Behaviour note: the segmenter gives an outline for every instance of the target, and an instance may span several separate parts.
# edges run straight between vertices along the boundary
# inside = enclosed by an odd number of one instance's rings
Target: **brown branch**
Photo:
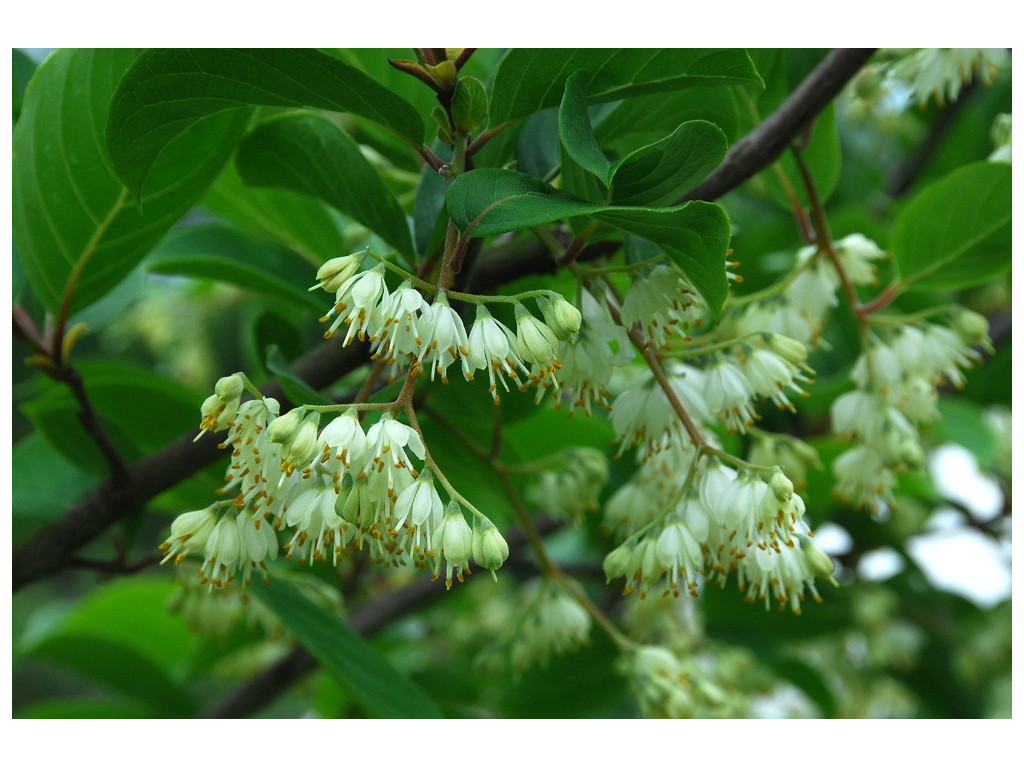
[[[774,112],[752,131],[732,147],[719,167],[699,185],[676,204],[692,200],[715,200],[738,186],[775,161],[790,145],[816,116],[837,96],[845,85],[873,55],[875,49],[835,49],[829,53],[797,88]]]

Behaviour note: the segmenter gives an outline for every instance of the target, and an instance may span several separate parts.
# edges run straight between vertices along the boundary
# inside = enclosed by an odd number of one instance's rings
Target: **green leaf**
[[[241,113],[225,114],[183,126],[167,137],[169,151],[153,165],[146,196],[140,202],[144,213],[130,203],[128,193],[112,170],[103,139],[110,99],[119,80],[137,54],[127,49],[62,50],[50,56],[40,67],[30,84],[13,141],[13,229],[18,252],[34,294],[50,312],[57,312],[65,295],[70,293],[72,313],[97,300],[122,280],[145,254],[194,203],[221,168],[242,131],[248,115]]]
[[[672,204],[693,188],[722,161],[728,149],[725,134],[713,124],[705,121],[691,121],[682,124],[670,135],[655,143],[637,150],[615,165],[611,186],[611,201],[618,205],[644,205],[659,206]]]
[[[199,203],[223,220],[231,222],[252,236],[270,238],[305,256],[310,264],[318,265],[347,251],[340,217],[327,205],[306,195],[279,188],[255,188],[244,183],[233,163],[229,163]]]
[[[392,718],[440,718],[441,714],[435,705],[416,685],[399,673],[364,640],[357,635],[341,620],[307,598],[293,586],[279,578],[269,583],[256,582],[251,588],[258,598],[286,625],[298,642],[345,685],[355,699],[370,715]]]
[[[903,283],[918,289],[959,289],[987,281],[1009,269],[1011,264],[1011,167],[1005,164],[982,162],[963,167],[925,189],[911,200],[898,216],[893,228],[891,249]]]
[[[593,174],[607,186],[611,183],[612,165],[595,139],[588,111],[587,88],[589,76],[585,70],[575,71],[566,81],[564,93],[558,113],[559,138],[563,147],[570,157],[582,168]]]
[[[407,258],[413,256],[413,246],[405,214],[372,165],[366,160],[355,141],[325,116],[312,113],[278,115],[258,125],[241,143],[236,159],[238,170],[247,184],[262,187],[272,186],[283,187],[320,199],[381,236]]]
[[[291,372],[286,361],[277,345],[271,345],[266,352],[266,363],[267,369],[276,375],[284,393],[294,405],[326,405],[332,403],[329,399],[320,394]]]
[[[77,699],[49,699],[34,702],[17,710],[14,714],[15,718],[30,719],[138,719],[160,717],[159,713],[145,707],[140,707],[138,702],[124,702],[75,698]]]
[[[491,94],[491,125],[495,126],[560,103],[566,80],[580,68],[590,72],[589,100],[592,104],[626,98],[633,95],[671,91],[693,87],[738,84],[762,84],[746,51],[738,49],[512,49],[502,59],[495,74]]]
[[[634,97],[619,102],[594,125],[595,136],[602,146],[623,156],[640,147],[657,141],[675,129],[682,123],[694,120],[705,120],[714,124],[723,131],[729,141],[733,143],[740,135],[739,107],[734,87],[729,86],[696,89]]]
[[[155,161],[164,154],[175,137],[208,117],[254,105],[316,108],[353,113],[390,128],[415,147],[424,139],[424,122],[412,105],[356,68],[318,50],[282,49],[166,49],[146,51],[135,61],[122,80],[112,100],[106,134],[114,169],[137,197],[151,181],[150,177]]]
[[[64,512],[71,503],[93,485],[94,479],[62,456],[39,434],[32,434],[15,443],[11,458],[12,473],[11,478],[13,526],[17,538],[22,538]]]
[[[129,647],[104,639],[76,633],[61,633],[43,640],[28,653],[31,657],[59,665],[109,688],[146,703],[163,717],[188,717],[196,711],[197,705],[161,668],[148,658]]]
[[[62,635],[91,637],[104,640],[130,649],[162,669],[172,669],[186,660],[192,636],[180,616],[168,613],[167,602],[180,587],[167,573],[162,577],[139,575],[105,583],[95,588],[75,606],[74,611],[66,618],[58,631]]]
[[[309,293],[308,287],[315,282],[315,267],[292,251],[272,243],[251,240],[229,227],[214,222],[175,230],[147,257],[145,264],[150,272],[212,279],[233,284],[321,314],[325,305],[316,295]]]
[[[130,462],[159,448],[179,437],[183,431],[196,427],[202,398],[173,381],[141,366],[119,362],[81,360],[77,365],[93,407],[112,441],[125,459]],[[99,476],[106,474],[108,468],[91,437],[86,433],[78,418],[78,403],[63,384],[48,384],[43,394],[24,404],[22,410],[36,427],[57,450],[79,466]]]
[[[639,235],[658,245],[672,261],[678,265],[706,300],[717,319],[729,290],[724,266],[731,231],[724,210],[715,204],[696,201],[672,208],[613,207],[590,203],[552,189],[538,180],[513,171],[487,168],[475,170],[460,176],[450,185],[447,199],[449,214],[460,230],[476,237],[496,234],[551,222],[575,216],[590,216],[619,229]]]
[[[12,106],[13,118],[16,123],[20,114],[24,99],[24,95],[29,82],[37,67],[36,62],[23,51],[15,48],[12,52]]]

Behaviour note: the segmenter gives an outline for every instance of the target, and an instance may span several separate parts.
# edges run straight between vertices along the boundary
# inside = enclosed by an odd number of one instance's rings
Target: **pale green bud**
[[[318,271],[316,276],[318,281],[310,290],[320,287],[329,292],[336,292],[344,282],[358,271],[362,260],[362,253],[356,253],[345,256],[332,258],[323,264]]]
[[[625,577],[629,571],[629,566],[633,551],[633,547],[627,542],[621,545],[607,555],[604,560],[603,566],[607,581],[609,583],[616,578]]]
[[[304,419],[289,441],[283,444],[282,455],[282,471],[289,475],[294,469],[308,466],[317,453],[318,443],[318,429],[319,415],[314,413]]]
[[[770,350],[794,365],[799,366],[803,364],[807,356],[807,349],[805,345],[795,339],[779,334],[771,333],[767,335],[767,343]]]
[[[241,376],[237,374],[219,379],[215,386],[215,393],[218,398],[225,402],[240,398],[244,387]]]
[[[495,570],[501,566],[507,558],[509,553],[508,544],[494,525],[488,520],[481,522],[478,518],[474,523],[472,546],[472,552],[473,560],[483,568],[490,570],[495,581],[497,580]]]
[[[515,313],[517,324],[517,350],[524,361],[542,366],[549,366],[555,361],[557,356],[558,340],[553,331],[545,324],[534,318],[522,304],[516,303],[515,308]]]
[[[772,473],[769,484],[777,500],[781,502],[789,501],[792,497],[794,490],[793,484],[783,472],[777,470]]]
[[[539,298],[538,303],[545,321],[548,326],[558,338],[562,340],[570,338],[580,331],[582,320],[582,314],[577,308],[560,295],[556,295],[551,299]]]
[[[302,420],[302,410],[296,409],[276,418],[268,424],[267,431],[268,437],[272,443],[287,444],[294,436],[298,430]]]
[[[924,463],[924,454],[918,441],[911,438],[906,438],[901,442],[899,450],[899,458],[908,468],[912,470],[920,468]]]
[[[820,578],[826,579],[835,585],[836,583],[833,577],[835,565],[831,557],[809,542],[804,541],[802,548],[804,554],[808,565],[814,575]]]
[[[952,324],[954,330],[965,344],[973,347],[983,344],[988,338],[989,324],[986,318],[980,314],[963,308],[954,318]]]

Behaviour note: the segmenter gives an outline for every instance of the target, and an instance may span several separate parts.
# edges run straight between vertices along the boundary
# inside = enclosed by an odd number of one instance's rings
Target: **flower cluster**
[[[346,410],[321,429],[319,412],[301,407],[279,416],[279,404],[271,398],[256,398],[239,406],[223,446],[233,449],[224,489],[235,497],[177,517],[162,548],[179,564],[189,554],[205,557],[200,572],[201,582],[222,588],[231,584],[239,576],[249,584],[254,570],[263,570],[279,553],[278,530],[291,535],[281,550],[303,562],[326,560],[336,564],[353,549],[368,550],[371,561],[396,566],[412,563],[439,576],[443,567],[447,586],[469,572],[470,560],[493,573],[506,559],[509,550],[499,531],[475,509],[472,529],[455,497],[445,507],[434,487],[433,474],[422,465],[427,453],[419,433],[386,410],[365,432],[354,407]],[[217,391],[229,386],[220,382]]]
[[[570,449],[563,454],[555,467],[537,473],[535,482],[526,490],[527,501],[558,519],[579,522],[587,511],[597,509],[598,497],[609,476],[608,460],[603,452],[593,448],[581,446]]]
[[[459,314],[450,306],[446,292],[438,289],[432,303],[428,303],[408,279],[392,292],[386,287],[384,262],[366,271],[357,271],[361,254],[353,254],[328,261],[317,274],[319,282],[313,286],[335,293],[335,303],[321,321],[330,323],[324,338],[330,338],[343,326],[347,327],[342,343],[347,346],[355,340],[370,341],[373,359],[383,358],[391,366],[399,364],[429,370],[431,380],[438,376],[446,384],[449,366],[459,362],[465,380],[472,380],[476,371],[486,370],[490,391],[496,403],[500,401],[499,385],[507,393],[510,384],[524,391],[531,385],[559,387],[557,372],[563,367],[559,357],[560,341],[574,336],[581,327],[581,313],[561,296],[551,292],[536,298],[543,322],[518,301],[514,301],[515,332],[495,317],[481,300],[477,305],[475,322],[469,332]]]
[[[835,399],[831,409],[833,429],[838,436],[851,441],[854,445],[835,459],[832,468],[838,483],[837,494],[852,502],[875,510],[891,500],[897,472],[920,467],[924,457],[916,425],[937,420],[938,387],[946,383],[958,388],[964,384],[963,371],[982,359],[975,347],[988,345],[988,324],[983,316],[968,310],[959,310],[951,319],[950,327],[934,323],[900,324],[888,330],[884,337],[877,331],[871,336],[870,343],[858,359],[850,375],[857,388]]]

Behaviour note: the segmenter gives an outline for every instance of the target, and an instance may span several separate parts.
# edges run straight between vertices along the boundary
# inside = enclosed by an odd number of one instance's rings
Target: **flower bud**
[[[626,576],[629,570],[629,565],[632,555],[633,549],[629,542],[625,542],[607,555],[604,560],[603,566],[608,584],[614,579]]]
[[[294,436],[298,430],[302,420],[302,413],[300,409],[295,409],[271,421],[267,429],[268,436],[271,442],[282,444],[288,443]]]
[[[358,271],[362,258],[362,253],[356,253],[345,256],[332,258],[323,264],[319,269],[316,276],[318,281],[310,290],[320,287],[329,292],[337,292],[341,285]]]
[[[563,340],[574,336],[580,329],[582,321],[582,315],[579,309],[566,300],[560,295],[556,294],[552,299],[539,298],[538,303],[545,321],[557,338]]]
[[[793,484],[783,472],[777,470],[772,473],[769,484],[776,499],[781,502],[789,501],[792,497],[794,490]]]
[[[807,350],[806,346],[797,340],[780,334],[771,333],[767,335],[767,343],[770,350],[794,365],[799,366],[806,360],[807,354]]]
[[[833,575],[835,568],[835,564],[831,557],[809,542],[804,540],[802,550],[807,562],[807,563],[813,574],[817,577],[829,580],[831,584],[836,584]]]
[[[523,305],[517,303],[515,307],[517,326],[516,338],[517,342],[517,350],[524,361],[542,366],[549,366],[555,361],[557,356],[558,340],[554,333],[548,326],[534,318]]]
[[[970,310],[962,309],[954,318],[952,324],[953,328],[964,343],[972,347],[980,345],[986,341],[989,329],[989,323],[984,316]]]
[[[508,544],[497,529],[489,520],[482,522],[475,519],[474,524],[472,544],[472,552],[473,560],[483,568],[490,570],[495,581],[497,580],[495,570],[501,566],[507,558],[509,553]]]
[[[315,412],[301,422],[289,441],[283,443],[282,449],[281,468],[288,476],[297,468],[308,466],[317,454],[318,445],[317,441],[319,417]]]
[[[461,583],[463,579],[462,574],[468,566],[473,550],[473,531],[466,522],[458,502],[450,501],[446,509],[445,514],[433,535],[434,544],[438,549],[437,573],[439,574],[442,561],[446,562],[446,586],[450,589],[452,582],[453,571]]]
[[[240,398],[244,387],[242,379],[237,373],[233,375],[219,379],[215,386],[215,392],[216,396],[226,403],[232,400]]]

